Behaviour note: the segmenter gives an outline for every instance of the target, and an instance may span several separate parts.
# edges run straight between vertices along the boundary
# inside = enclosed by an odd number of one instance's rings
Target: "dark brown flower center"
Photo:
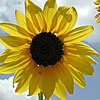
[[[63,51],[63,47],[62,49],[63,44],[60,39],[50,32],[46,33],[48,32],[41,32],[41,33],[35,36],[32,41],[30,49],[30,52],[32,56],[32,59],[39,65],[47,66],[50,65],[55,65],[57,61],[58,62],[61,58],[61,54],[62,56],[64,52]]]

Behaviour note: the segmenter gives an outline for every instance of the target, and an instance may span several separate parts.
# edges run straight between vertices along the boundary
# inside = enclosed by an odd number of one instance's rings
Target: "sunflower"
[[[94,4],[99,5],[100,4],[100,0],[96,0],[94,3]]]
[[[100,23],[100,13],[99,13],[94,17],[97,18],[98,18],[96,22],[99,23]],[[100,5],[100,0],[97,0],[93,3],[96,5]],[[99,12],[100,12],[100,6],[95,8],[97,9],[96,10]]]
[[[15,92],[18,93],[22,93],[28,90],[29,90],[29,92],[28,96],[39,94],[41,92],[43,93],[46,99],[49,99],[53,93],[57,96],[63,100],[66,100],[66,89],[71,94],[73,94],[74,88],[74,82],[78,85],[83,88],[85,88],[85,80],[83,74],[88,75],[92,75],[94,74],[94,70],[91,64],[97,64],[97,63],[94,59],[89,56],[91,55],[95,55],[99,56],[98,52],[97,52],[85,43],[81,42],[80,41],[84,40],[87,36],[93,32],[93,27],[91,26],[82,26],[75,29],[73,29],[74,25],[76,24],[77,18],[77,13],[74,7],[64,6],[62,6],[57,9],[56,0],[47,0],[44,6],[43,10],[39,7],[29,0],[25,0],[25,15],[20,12],[16,10],[15,12],[18,25],[13,24],[8,22],[0,23],[0,28],[6,32],[11,36],[0,36],[0,40],[3,45],[7,47],[1,54],[0,57],[0,62],[2,63],[0,66],[0,73],[6,74],[15,73],[13,80],[13,84],[17,82],[17,86]]]

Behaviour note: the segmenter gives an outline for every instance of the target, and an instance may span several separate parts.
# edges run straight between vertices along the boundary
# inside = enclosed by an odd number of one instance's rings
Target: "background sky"
[[[96,7],[93,3],[94,0],[57,0],[58,7],[61,6],[65,5],[66,6],[74,6],[76,9],[78,13],[78,18],[77,23],[75,27],[79,26],[88,25],[93,25],[94,27],[94,32],[89,36],[85,40],[86,44],[87,43],[99,52],[100,50],[100,24],[98,24],[96,23],[96,19],[93,17],[97,14],[97,10],[96,12],[95,8]],[[67,93],[67,100],[100,100],[100,66],[99,68],[100,63],[100,59],[98,56],[98,58],[94,56],[92,57],[95,58],[98,63],[98,65],[94,65],[95,73],[93,76],[85,76],[86,82],[86,88],[83,89],[79,87],[75,84],[74,94],[72,95],[71,95]],[[5,74],[0,74],[0,100],[38,100],[38,96],[37,95],[32,97],[27,97],[27,92],[20,94],[15,94],[15,88],[12,87],[12,83],[13,77],[14,74],[4,75]],[[15,15],[15,8],[23,13],[24,13],[24,0],[0,0],[0,22],[11,22],[16,24]],[[43,8],[43,6],[46,0],[31,0],[38,5]],[[0,54],[5,48],[0,42]],[[51,98],[51,100],[60,100],[55,96],[53,95]],[[0,29],[0,35],[6,35],[6,33]]]

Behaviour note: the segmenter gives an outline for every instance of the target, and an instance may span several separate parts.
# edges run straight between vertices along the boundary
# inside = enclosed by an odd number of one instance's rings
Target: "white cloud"
[[[88,16],[89,13],[91,9],[91,7],[87,6],[88,7],[80,8],[78,11],[79,16],[85,17]]]
[[[11,77],[11,78],[3,80],[0,80],[0,100],[38,100],[38,96],[36,95],[31,97],[27,97],[28,91],[24,93],[20,94],[15,94],[15,87],[14,89],[12,84],[13,80],[13,77]]]
[[[19,9],[20,11],[24,12],[24,0],[8,0],[10,1],[6,0],[0,0],[0,22],[5,21],[15,22],[15,9]]]

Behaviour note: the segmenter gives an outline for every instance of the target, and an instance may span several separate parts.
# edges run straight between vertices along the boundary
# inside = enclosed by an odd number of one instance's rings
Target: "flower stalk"
[[[41,91],[38,95],[39,100],[43,100],[43,93]]]

